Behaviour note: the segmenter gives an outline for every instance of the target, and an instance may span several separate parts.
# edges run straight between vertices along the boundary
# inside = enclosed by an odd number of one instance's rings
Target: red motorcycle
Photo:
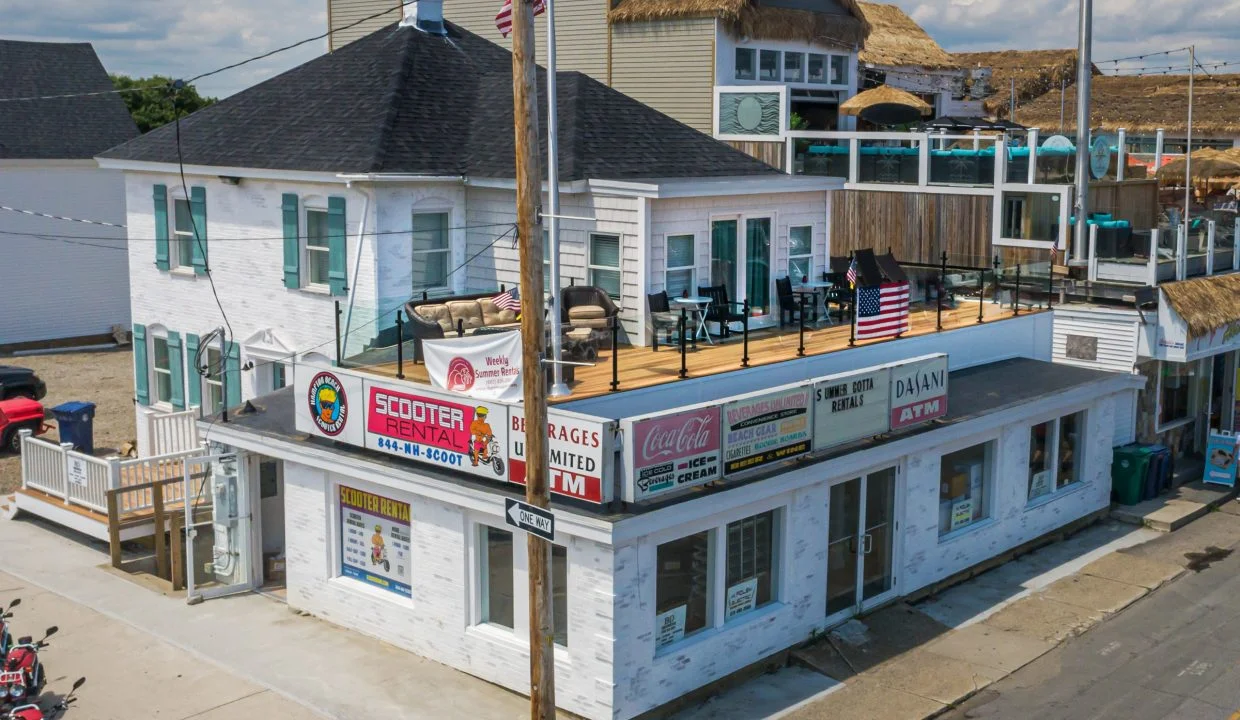
[[[13,708],[3,719],[7,720],[51,720],[66,710],[69,705],[76,701],[74,694],[86,681],[86,677],[82,677],[73,683],[71,691],[60,701],[52,705],[45,711],[37,704],[28,704]]]
[[[0,690],[5,694],[0,703],[15,706],[26,704],[36,701],[46,683],[46,675],[38,656],[38,650],[48,646],[47,638],[59,631],[55,625],[47,629],[43,638],[36,642],[28,636],[19,638],[16,644],[7,653],[3,668],[0,672]]]
[[[20,599],[14,599],[6,608],[0,609],[0,657],[7,657],[8,652],[12,645],[12,637],[8,625],[8,619],[12,617],[12,609],[20,605]]]

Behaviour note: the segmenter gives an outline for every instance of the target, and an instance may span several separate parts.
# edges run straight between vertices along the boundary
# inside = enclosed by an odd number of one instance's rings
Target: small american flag
[[[1057,242],[1053,244],[1050,250],[1050,262],[1053,267],[1056,264],[1058,256]]]
[[[517,288],[513,288],[491,298],[492,302],[499,308],[505,310],[509,310],[520,313],[520,305],[519,292]]]
[[[511,33],[512,17],[512,0],[505,0],[500,12],[495,16],[496,27],[500,31],[502,36],[506,38]],[[546,6],[545,0],[534,0],[533,5],[534,16],[544,13]]]
[[[860,340],[895,336],[906,332],[910,329],[909,320],[910,287],[907,281],[900,282],[886,282],[877,287],[861,287],[857,289],[857,305],[855,339]]]
[[[856,259],[854,257],[851,261],[846,273],[845,277],[851,287],[855,287],[858,274]]]

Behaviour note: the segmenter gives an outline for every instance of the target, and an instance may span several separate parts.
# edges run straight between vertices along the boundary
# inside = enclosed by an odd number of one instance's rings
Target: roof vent
[[[443,0],[415,0],[405,6],[405,14],[401,22],[401,26],[412,26],[421,31],[430,34],[442,36],[447,35],[443,18]]]

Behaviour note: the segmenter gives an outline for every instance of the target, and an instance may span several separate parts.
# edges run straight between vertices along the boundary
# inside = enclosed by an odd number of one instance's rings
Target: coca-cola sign
[[[626,422],[625,435],[632,476],[625,488],[628,502],[645,501],[664,494],[709,482],[720,477],[721,463],[721,416],[719,407],[709,407]]]

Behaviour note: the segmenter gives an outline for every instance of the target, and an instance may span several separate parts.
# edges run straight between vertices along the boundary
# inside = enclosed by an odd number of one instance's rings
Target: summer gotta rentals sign
[[[725,473],[737,472],[795,457],[809,451],[811,435],[811,391],[807,386],[728,402],[723,408]]]
[[[521,371],[521,337],[519,332],[505,332],[487,335],[423,341],[424,358],[431,384],[440,389],[472,398],[511,401],[520,401],[522,396]]]
[[[642,419],[623,421],[622,426],[623,437],[630,438],[626,445],[628,465],[632,470],[632,481],[626,485],[626,501],[633,502],[647,500],[670,492],[704,484],[721,477],[721,412],[718,406],[668,413]]]
[[[885,433],[889,430],[890,388],[891,368],[883,368],[834,377],[815,383],[814,450],[821,450],[847,442]]]

